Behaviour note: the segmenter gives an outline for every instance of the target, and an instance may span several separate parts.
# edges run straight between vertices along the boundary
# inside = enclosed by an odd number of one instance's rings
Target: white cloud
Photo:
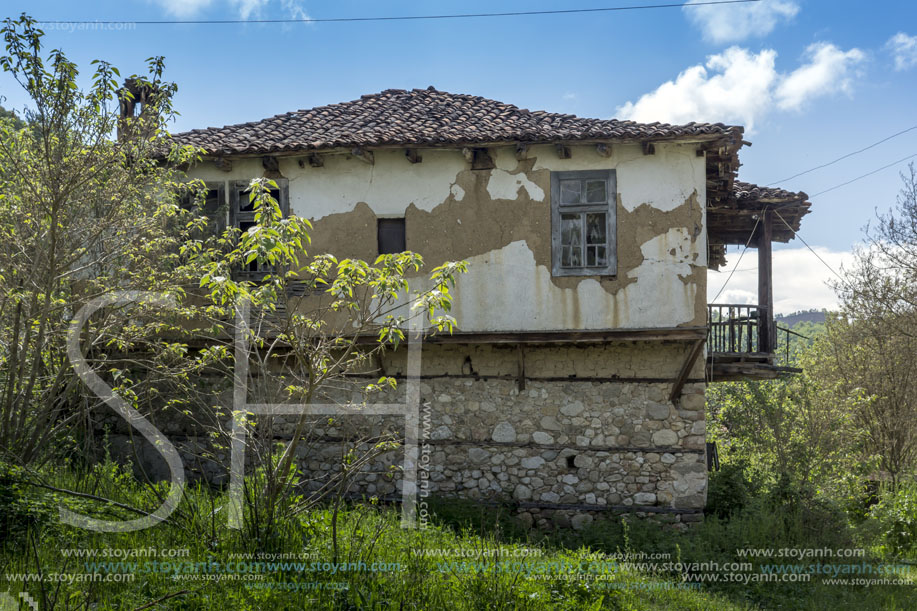
[[[291,19],[311,19],[303,7],[301,0],[282,0],[282,5]]]
[[[571,101],[576,99],[577,97],[576,93],[569,92],[564,94],[563,93],[562,99],[565,100]]]
[[[692,66],[683,71],[672,81],[665,82],[654,91],[644,95],[635,102],[628,102],[616,110],[617,117],[643,122],[687,123],[692,121],[738,123],[746,126],[748,132],[752,134],[756,123],[775,107],[784,110],[798,110],[807,102],[818,97],[838,92],[850,92],[856,67],[865,57],[865,53],[855,48],[845,52],[830,43],[816,43],[806,48],[806,63],[789,73],[780,73],[775,69],[776,51],[767,48],[756,54],[739,47],[730,47],[721,53],[709,56],[705,64]]]
[[[169,14],[178,17],[189,17],[197,14],[212,4],[213,0],[153,0],[155,4],[159,5]]]
[[[911,37],[901,31],[890,38],[884,47],[892,52],[896,70],[901,71],[912,67],[917,66],[917,35]]]
[[[151,0],[160,6],[168,13],[176,17],[185,18],[196,15],[215,4],[225,4],[235,11],[239,18],[247,19],[261,15],[263,11],[273,0]],[[301,0],[280,0],[280,4],[287,16],[294,19],[309,19],[303,7]]]
[[[706,64],[693,66],[681,72],[675,80],[665,82],[654,91],[644,95],[635,103],[629,102],[617,109],[617,116],[641,122],[659,121],[673,123],[684,123],[692,121],[722,121],[743,123],[751,130],[757,117],[764,114],[770,104],[771,93],[778,76],[774,67],[776,52],[772,50],[764,50],[757,54],[753,54],[744,49],[732,47],[719,54],[709,57]]]
[[[865,58],[865,53],[855,48],[845,52],[830,43],[814,43],[806,49],[805,56],[808,61],[785,77],[776,89],[777,106],[784,110],[797,110],[813,97],[839,92],[850,93],[856,65],[860,64]]]
[[[799,11],[799,6],[795,0],[767,0],[745,4],[694,6],[686,6],[706,0],[690,0],[683,10],[694,24],[700,28],[705,39],[717,44],[741,41],[753,36],[762,37],[771,32],[780,21],[792,19]]]
[[[243,19],[247,19],[254,14],[256,15],[260,13],[261,9],[268,4],[269,0],[230,0],[230,3],[239,11],[239,16]]]
[[[772,254],[774,286],[774,305],[776,314],[785,314],[815,308],[837,309],[838,305],[837,295],[827,283],[839,279],[813,253],[804,247],[774,250]],[[757,304],[757,253],[751,248],[745,255],[735,273],[716,301],[722,303]],[[718,272],[711,271],[708,275],[708,301],[712,301],[723,285],[739,256],[738,251],[727,254],[727,264]],[[813,248],[824,261],[840,274],[842,267],[850,267],[854,260],[853,252],[837,251],[817,246]]]

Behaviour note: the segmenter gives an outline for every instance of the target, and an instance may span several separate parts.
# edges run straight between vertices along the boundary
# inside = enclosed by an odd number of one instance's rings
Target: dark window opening
[[[571,455],[566,457],[566,462],[567,468],[571,469],[575,469],[576,467],[575,463],[576,455]]]
[[[203,198],[190,193],[183,196],[180,203],[181,207],[189,211],[195,216],[204,216],[208,218],[208,223],[203,232],[195,230],[190,237],[194,239],[203,239],[210,236],[220,236],[225,227],[226,210],[222,187],[208,187],[203,192]]]
[[[249,263],[242,264],[241,271],[248,272],[253,272],[266,271],[266,269],[260,269],[257,260],[254,260]],[[239,223],[239,229],[241,234],[247,233],[252,228],[256,226],[255,221],[243,221]]]
[[[406,243],[405,218],[396,218],[394,219],[378,219],[377,229],[378,239],[378,250],[379,254],[391,254],[400,253],[406,251]]]
[[[255,202],[250,199],[251,192],[242,191],[240,194],[239,212],[255,212]],[[279,189],[269,189],[268,191],[271,197],[279,203],[281,202],[281,193]]]
[[[255,208],[254,204],[250,199],[250,183],[243,181],[235,181],[230,191],[230,225],[238,230],[242,234],[257,226]],[[249,263],[241,264],[235,272],[238,279],[258,281],[268,274],[277,271],[270,265],[264,263],[260,264],[256,260]],[[276,200],[283,216],[287,216],[289,212],[289,191],[286,179],[275,179],[279,188],[268,189],[270,196]]]

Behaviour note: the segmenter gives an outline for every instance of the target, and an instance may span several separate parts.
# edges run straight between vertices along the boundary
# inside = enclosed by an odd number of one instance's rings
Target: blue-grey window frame
[[[617,272],[616,231],[617,195],[615,170],[584,170],[582,171],[556,171],[551,173],[551,222],[552,276],[615,276]],[[561,241],[561,216],[562,212],[594,212],[606,214],[606,247],[607,265],[603,267],[565,267],[561,265],[562,246]],[[602,180],[606,180],[606,201],[602,203],[569,205],[561,205],[560,184],[562,180]]]
[[[229,225],[238,230],[243,222],[255,222],[255,211],[243,211],[242,208],[249,203],[249,193],[245,193],[250,188],[250,181],[230,181],[229,190]],[[273,179],[277,183],[279,194],[278,203],[283,216],[287,217],[290,213],[289,192],[289,180],[285,178]],[[234,277],[238,280],[245,280],[260,281],[267,275],[271,273],[270,269],[265,268],[257,271],[241,270],[234,270]]]

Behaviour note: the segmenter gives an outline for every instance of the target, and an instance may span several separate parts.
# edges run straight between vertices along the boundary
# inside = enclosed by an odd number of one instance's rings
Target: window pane
[[[250,202],[250,197],[251,193],[244,190],[240,189],[238,193],[239,211],[254,211],[254,202]]]
[[[582,183],[578,180],[566,180],[560,182],[560,198],[562,204],[577,204],[582,202]]]
[[[255,207],[253,201],[250,201],[251,192],[244,190],[239,190],[239,211],[244,212],[249,211],[254,211]],[[279,203],[280,199],[280,191],[277,189],[270,189],[269,192],[271,197]]]
[[[397,218],[395,219],[378,219],[377,224],[378,248],[379,254],[387,254],[400,253],[406,251],[406,243],[405,218]]]
[[[595,246],[596,254],[596,266],[603,267],[607,266],[606,250],[606,246]]]
[[[571,251],[572,253],[572,248],[568,246],[562,246],[561,267],[572,267],[572,258]]]
[[[571,258],[570,267],[582,267],[583,265],[582,247],[573,247],[571,250]]]
[[[259,266],[257,260],[253,260],[253,261],[247,264],[243,263],[241,267],[242,271],[255,272],[259,271]],[[239,229],[243,234],[248,232],[248,230],[256,226],[256,223],[247,221],[239,222]]]
[[[607,243],[606,236],[606,215],[603,213],[590,213],[586,215],[587,237],[587,244],[598,245],[604,245]]]
[[[561,244],[565,246],[579,246],[583,243],[582,232],[582,214],[565,214],[561,216]]]
[[[587,203],[602,203],[607,201],[606,196],[606,181],[602,180],[590,180],[586,182],[586,199]]]

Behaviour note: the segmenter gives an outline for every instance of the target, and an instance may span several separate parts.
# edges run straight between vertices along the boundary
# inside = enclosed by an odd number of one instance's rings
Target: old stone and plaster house
[[[791,240],[809,206],[805,194],[759,188],[736,180],[743,128],[718,124],[664,125],[593,119],[529,110],[475,96],[448,93],[433,89],[389,90],[353,101],[293,112],[254,122],[173,135],[178,142],[205,148],[208,157],[187,173],[207,182],[212,199],[229,208],[224,221],[244,228],[251,223],[242,192],[253,177],[275,178],[282,207],[314,222],[312,251],[372,260],[380,253],[407,249],[421,253],[429,266],[464,258],[471,267],[458,281],[454,312],[460,331],[432,338],[423,346],[422,399],[431,405],[432,492],[488,501],[515,500],[524,519],[543,525],[603,511],[639,511],[686,522],[700,520],[706,497],[704,391],[709,380],[776,376],[770,264],[770,242]],[[761,274],[758,305],[707,308],[707,271],[724,265],[725,246],[750,243],[758,248]],[[403,362],[393,355],[386,373],[398,375]],[[303,459],[311,470],[326,467],[319,460]],[[369,484],[368,492],[385,493],[382,482]]]

